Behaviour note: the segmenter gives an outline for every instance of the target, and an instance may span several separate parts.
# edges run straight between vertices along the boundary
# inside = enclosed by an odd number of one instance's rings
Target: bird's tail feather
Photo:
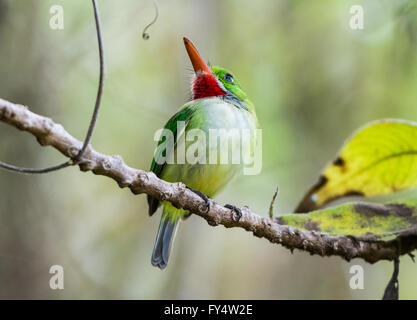
[[[180,221],[179,217],[174,217],[177,219],[173,219],[166,214],[166,209],[170,210],[164,206],[164,210],[159,227],[154,247],[152,254],[151,262],[153,266],[159,267],[160,269],[164,269],[167,265],[170,252],[175,235],[178,225],[179,221]]]

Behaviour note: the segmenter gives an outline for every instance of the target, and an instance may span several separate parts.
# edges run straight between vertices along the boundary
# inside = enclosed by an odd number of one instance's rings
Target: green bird
[[[181,147],[179,141],[195,129],[209,136],[211,129],[243,129],[254,130],[259,128],[254,106],[235,77],[228,70],[218,67],[209,67],[203,60],[194,46],[188,39],[184,37],[184,43],[195,72],[191,87],[192,93],[192,100],[181,107],[179,111],[169,119],[164,128],[172,132],[175,142],[172,149],[168,149],[161,139],[156,149],[150,170],[163,180],[170,182],[182,182],[191,190],[204,199],[208,210],[210,210],[210,203],[207,197],[214,197],[242,170],[243,164],[230,161],[222,164],[219,160],[219,147],[210,145],[207,138],[204,142],[202,157],[197,163],[178,163],[177,151],[185,146],[185,150],[195,142],[184,139]],[[152,265],[164,269],[167,265],[173,239],[180,219],[190,215],[188,211],[174,207],[170,202],[157,200],[148,195],[149,215],[153,215],[162,203],[163,211],[151,259]],[[254,139],[251,134],[251,139],[242,140],[241,150],[249,150],[254,143]],[[227,205],[239,219],[241,215],[241,210],[233,206]],[[169,155],[174,157],[173,163],[157,161],[163,157],[167,158]],[[218,160],[214,163],[209,161],[209,155],[213,151]],[[178,121],[184,124],[183,129],[178,130]]]

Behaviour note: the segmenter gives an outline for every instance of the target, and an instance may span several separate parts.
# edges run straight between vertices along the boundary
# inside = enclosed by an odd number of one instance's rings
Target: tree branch
[[[169,183],[158,178],[154,173],[132,168],[126,165],[120,156],[116,155],[111,156],[102,154],[96,151],[89,144],[83,155],[83,161],[77,164],[82,171],[91,171],[95,174],[106,176],[116,181],[121,188],[127,187],[135,194],[145,193],[162,201],[166,200],[172,202],[176,207],[188,210],[205,219],[211,226],[223,225],[228,228],[239,227],[251,232],[256,236],[284,246],[291,250],[298,249],[322,256],[336,255],[348,260],[355,258],[361,258],[370,263],[374,263],[380,260],[395,260],[399,254],[406,254],[417,248],[417,237],[413,235],[389,242],[377,241],[364,241],[349,237],[336,237],[313,231],[303,231],[290,226],[282,225],[275,220],[257,215],[247,207],[242,207],[242,218],[238,221],[233,220],[233,212],[211,200],[211,208],[209,212],[205,212],[205,202],[182,183]],[[19,105],[0,99],[0,121],[32,134],[42,146],[51,146],[73,161],[82,149],[83,143],[72,136],[59,124],[54,123],[50,118],[44,117],[29,111],[27,107]]]

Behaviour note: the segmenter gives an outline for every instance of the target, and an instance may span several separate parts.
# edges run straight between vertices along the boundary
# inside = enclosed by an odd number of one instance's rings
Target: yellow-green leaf
[[[305,231],[316,231],[327,234],[337,236],[353,236],[358,239],[367,240],[391,240],[392,236],[408,236],[413,234],[417,234],[417,199],[413,199],[385,204],[359,203],[348,203],[333,207],[315,211],[305,214],[295,214],[283,215],[275,219],[278,223],[292,226]]]
[[[398,120],[382,120],[368,125],[356,132],[353,136],[344,146],[336,159],[325,168],[318,181],[310,190],[298,206],[295,212],[306,212],[320,208],[325,204],[335,199],[350,195],[372,196],[390,193],[417,186],[417,123]]]

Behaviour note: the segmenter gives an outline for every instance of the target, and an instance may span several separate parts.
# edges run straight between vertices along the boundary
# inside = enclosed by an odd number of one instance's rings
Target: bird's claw
[[[205,213],[208,213],[210,211],[211,205],[211,204],[210,200],[207,195],[206,195],[202,192],[191,188],[187,188],[191,191],[196,194],[201,198],[204,200],[205,204]]]
[[[242,216],[242,212],[241,209],[235,206],[230,204],[226,204],[225,207],[231,210],[232,210],[232,220],[237,221],[239,221]],[[236,217],[235,215],[234,213],[236,213]]]

